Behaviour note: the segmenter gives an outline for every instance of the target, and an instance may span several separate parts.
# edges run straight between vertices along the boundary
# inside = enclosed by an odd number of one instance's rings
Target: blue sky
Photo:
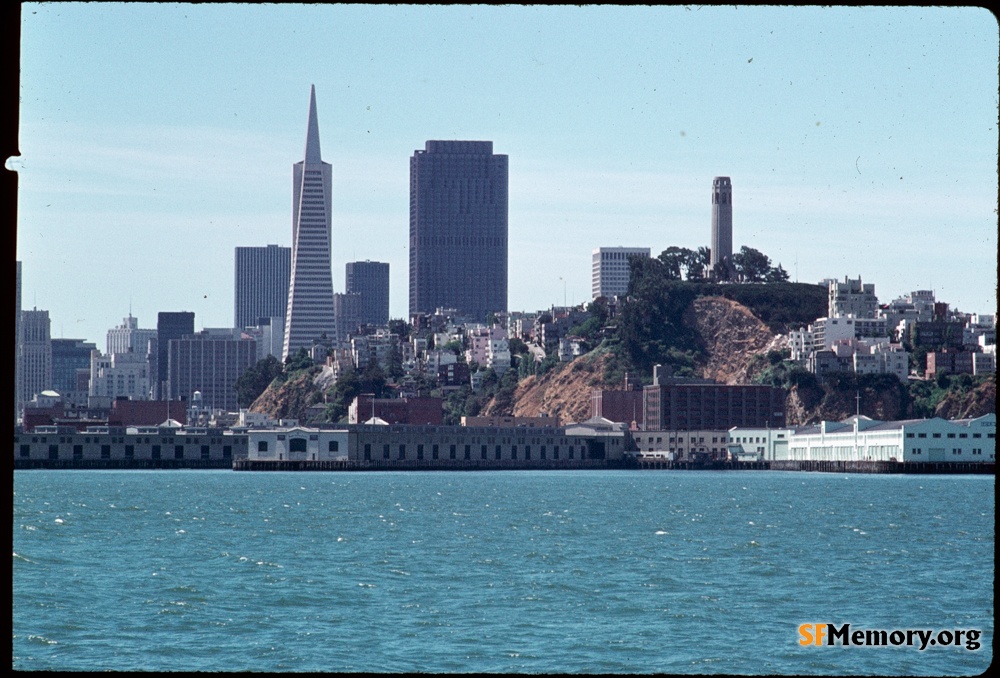
[[[103,349],[105,333],[131,311],[144,327],[154,327],[158,310],[194,310],[197,328],[232,325],[234,247],[291,243],[291,165],[303,156],[310,84],[316,85],[323,158],[333,164],[333,270],[335,291],[344,291],[344,263],[367,259],[390,262],[390,311],[393,318],[407,315],[408,158],[429,139],[484,139],[509,157],[509,299],[511,311],[589,300],[591,249],[602,246],[708,246],[712,177],[733,177],[734,245],[758,248],[800,281],[862,276],[884,302],[916,289],[931,289],[964,312],[995,313],[997,280],[998,23],[982,8],[585,7],[28,3],[22,6],[20,157],[6,160],[19,174],[18,258],[23,261],[22,307],[50,310],[53,336],[89,339]]]

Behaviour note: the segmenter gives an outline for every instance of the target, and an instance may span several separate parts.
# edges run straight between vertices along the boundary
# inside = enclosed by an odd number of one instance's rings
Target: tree
[[[238,404],[243,408],[248,407],[260,396],[277,377],[284,373],[281,362],[274,355],[269,355],[240,375],[235,384]]]
[[[789,275],[780,264],[776,267],[772,267],[767,273],[765,277],[765,282],[787,282],[789,279]]]
[[[313,361],[308,351],[304,348],[300,348],[295,354],[291,354],[285,358],[285,372],[289,373],[300,370],[307,369],[313,366]]]
[[[755,249],[743,246],[739,252],[733,255],[732,260],[739,278],[745,282],[763,282],[766,276],[771,269],[771,263],[769,257]]]
[[[682,276],[682,267],[686,270],[692,251],[688,249],[675,246],[671,246],[662,252],[657,259],[664,265],[664,274],[668,280],[681,280]]]
[[[687,280],[692,281],[696,281],[703,280],[710,265],[711,255],[710,248],[706,247],[700,247],[695,251],[691,251],[686,263],[687,269]]]

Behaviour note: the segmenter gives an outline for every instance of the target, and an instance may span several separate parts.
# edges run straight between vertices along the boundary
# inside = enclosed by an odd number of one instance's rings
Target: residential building
[[[592,253],[592,298],[604,297],[623,296],[627,293],[630,277],[629,258],[634,257],[650,257],[651,248],[631,247],[604,247],[594,249]]]
[[[358,322],[376,326],[384,326],[388,324],[389,318],[389,263],[367,261],[347,262],[345,269],[345,289],[347,293],[356,293],[360,295],[360,307],[358,315]]]
[[[860,277],[856,280],[845,277],[844,282],[830,281],[828,288],[828,317],[835,318],[849,315],[859,319],[873,319],[877,317],[878,303],[873,284],[863,284]]]
[[[280,317],[283,328],[286,313],[291,272],[291,248],[271,244],[264,247],[235,247],[234,317],[234,328],[260,327],[264,318]]]
[[[23,337],[22,333],[21,290],[21,281],[22,267],[20,261],[16,261],[15,318],[15,324],[14,333],[15,337],[14,346],[14,421],[16,425],[21,416],[23,399],[22,370],[22,345]]]
[[[713,178],[712,205],[711,240],[710,249],[710,272],[714,271],[716,265],[723,262],[731,265],[733,250],[732,221],[732,187],[730,177],[721,176]]]
[[[314,85],[311,90],[304,160],[293,165],[292,258],[282,360],[302,348],[309,349],[315,342],[325,338],[332,342],[336,334],[334,311],[331,256],[332,165],[322,161],[316,103]]]
[[[453,308],[463,317],[482,322],[488,314],[507,310],[508,254],[508,157],[494,154],[491,141],[448,141],[432,140],[426,142],[424,150],[415,150],[410,162],[409,315],[434,312],[436,308]]]

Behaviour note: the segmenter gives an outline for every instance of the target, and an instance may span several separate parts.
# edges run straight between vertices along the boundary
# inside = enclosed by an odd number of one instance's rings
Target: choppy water
[[[225,471],[38,471],[15,471],[13,506],[13,668],[26,670],[567,672],[971,675],[983,672],[993,659],[994,478],[977,476],[882,476],[760,472],[237,473]],[[797,628],[805,622],[831,622],[872,629],[980,629],[982,647],[875,648],[801,647]]]

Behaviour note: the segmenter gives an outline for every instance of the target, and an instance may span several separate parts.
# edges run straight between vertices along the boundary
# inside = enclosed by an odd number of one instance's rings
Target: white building
[[[91,353],[91,366],[89,396],[104,396],[112,399],[126,397],[131,400],[149,400],[151,391],[150,373],[151,369],[149,357],[146,353],[131,352],[103,355],[95,348]]]
[[[298,427],[288,429],[248,430],[248,458],[252,460],[287,460],[318,461],[346,460],[348,456],[348,430],[329,430]]]
[[[734,427],[728,431],[728,450],[730,458],[760,460],[788,459],[788,445],[794,429],[790,428],[748,428]]]
[[[996,414],[988,414],[979,418],[948,421],[939,418],[882,422],[862,416],[853,416],[843,422],[822,421],[817,425],[796,429],[788,442],[788,458],[796,460],[851,461],[869,460],[874,461],[935,462],[995,462]]]
[[[106,355],[121,354],[134,352],[146,356],[149,351],[149,341],[158,337],[157,329],[139,329],[138,324],[138,319],[130,315],[123,319],[122,325],[107,331],[106,340]]]
[[[625,295],[627,291],[630,277],[628,258],[634,255],[650,258],[650,248],[608,247],[594,249],[592,253],[592,298],[619,296]]]
[[[856,318],[872,319],[876,318],[878,304],[874,289],[874,284],[863,284],[860,277],[856,280],[849,279],[845,275],[844,282],[830,281],[828,288],[828,316],[832,318],[850,315]]]

